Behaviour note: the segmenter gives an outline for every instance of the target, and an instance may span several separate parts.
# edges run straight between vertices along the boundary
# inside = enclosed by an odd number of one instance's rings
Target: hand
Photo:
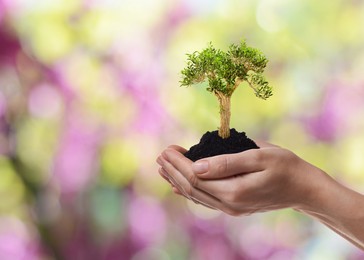
[[[170,146],[156,159],[161,166],[160,173],[163,177],[172,183],[175,192],[204,205],[218,209],[231,215],[246,215],[256,212],[261,212],[290,207],[300,208],[315,198],[312,191],[317,189],[314,179],[319,175],[324,175],[322,171],[306,162],[288,150],[267,143],[259,142],[260,149],[254,149],[235,154],[223,155],[202,159],[194,163],[182,155],[186,150],[178,146]]]
[[[261,212],[284,208],[291,207],[318,220],[358,247],[364,250],[364,195],[342,185],[321,170],[305,161],[290,151],[267,143],[258,142],[259,149],[250,150],[235,154],[228,154],[202,159],[194,163],[184,156],[185,149],[178,146],[171,146],[162,152],[157,161],[161,167],[158,172],[171,183],[175,192],[203,205],[220,210],[231,215],[246,215],[256,212]]]
[[[186,179],[184,178],[179,179],[178,181],[168,174],[166,170],[162,167],[160,168],[159,169],[159,174],[166,180],[171,184],[173,190],[176,194],[181,195],[192,201],[197,204],[201,204],[207,207],[213,209],[217,209],[201,201],[199,201],[195,198],[194,197],[189,195],[190,191],[184,189],[189,186],[189,185]],[[187,150],[179,146],[175,145],[172,145],[168,147],[168,149],[172,149],[182,154],[184,154]],[[162,165],[166,163],[166,161],[162,155],[157,158],[157,163],[162,166]]]

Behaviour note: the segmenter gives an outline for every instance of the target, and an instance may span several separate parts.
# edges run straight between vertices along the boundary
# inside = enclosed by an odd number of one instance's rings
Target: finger
[[[224,203],[224,202],[228,202],[232,201],[231,199],[231,195],[233,195],[236,191],[241,189],[244,187],[244,183],[242,183],[235,178],[231,177],[232,178],[227,178],[215,180],[204,180],[202,179],[198,181],[198,189],[196,186],[195,188],[211,196]],[[236,178],[240,178],[240,176],[239,177]]]
[[[172,145],[168,146],[168,148],[173,149],[183,154],[187,152],[187,149],[184,148],[180,146],[176,145]]]
[[[160,168],[158,171],[161,177],[167,181],[172,186],[173,190],[175,189],[179,191],[178,189],[169,178],[167,173],[162,169],[164,168]],[[183,195],[180,191],[179,194]]]
[[[254,141],[257,145],[258,147],[262,148],[271,147],[280,148],[280,146],[273,144],[270,143],[262,140],[254,140]]]
[[[225,206],[218,200],[212,196],[204,192],[197,189],[192,188],[192,190],[193,196],[191,196],[192,200],[193,201],[197,204],[200,204],[208,208],[215,210],[222,210]]]
[[[166,149],[172,149],[182,154],[186,153],[187,151],[186,149],[180,146],[176,145],[171,145]],[[157,164],[160,164],[158,165],[162,166],[162,159],[161,161],[162,155],[159,155],[156,160]]]
[[[255,199],[251,195],[255,190],[257,179],[257,174],[261,175],[262,171],[258,173],[246,174],[222,179],[210,180],[201,179],[197,182],[198,184],[198,188],[193,188],[205,193],[213,197],[219,201],[218,208],[228,214],[233,215],[237,214],[234,204],[242,202],[246,203],[250,203]],[[241,214],[241,208],[239,208]]]
[[[178,189],[180,193],[188,199],[191,199],[189,195],[181,185],[181,183],[180,183],[174,179],[174,177],[167,172],[164,168],[160,168],[160,173],[165,176],[174,187]],[[165,166],[165,164],[168,162],[163,162]]]
[[[201,196],[197,196],[199,197],[198,199],[191,196],[191,200],[196,204],[200,204],[208,208],[215,210],[217,210],[217,209],[212,207],[212,206],[207,204],[206,202],[201,200]],[[188,198],[183,195],[184,194],[180,192],[176,187],[172,185],[172,189],[175,194],[180,195],[188,199]]]
[[[216,209],[211,206],[207,204],[205,203],[207,202],[202,201],[199,199],[193,198],[192,196],[188,197],[183,194],[170,180],[168,177],[168,175],[163,168],[160,168],[159,171],[160,171],[160,175],[165,179],[172,185],[172,189],[174,193],[182,196],[188,199],[191,199],[194,203],[199,204],[200,204],[211,209]],[[198,196],[199,198],[202,196]]]
[[[201,202],[233,216],[240,212],[233,208],[233,203],[242,199],[241,196],[252,188],[257,179],[255,174],[245,174],[235,175],[232,177],[208,180],[197,177],[192,170],[192,162],[176,151],[166,149],[163,153],[168,160],[165,160],[164,168],[169,176],[182,187],[183,192],[188,194],[188,196],[191,200],[193,198]],[[258,160],[253,158],[247,157],[247,159]],[[261,173],[262,171],[257,170],[256,173]]]
[[[178,188],[166,177],[165,178],[164,174],[160,173],[161,176],[171,184],[172,189],[174,193],[180,195],[184,196],[182,192],[180,192]]]
[[[178,188],[186,197],[191,198],[188,192],[190,185],[185,176],[189,176],[193,174],[191,170],[191,166],[190,166],[192,162],[185,157],[180,153],[172,149],[168,148],[162,153],[161,159],[163,167],[162,170],[163,172]],[[179,168],[184,173],[181,173],[175,169],[174,163],[178,163],[180,165]],[[183,161],[178,161],[182,156]],[[172,162],[168,161],[172,158]]]
[[[184,195],[178,190],[179,189],[174,186],[172,186],[172,189],[174,193],[182,196]]]
[[[193,173],[191,166],[192,165],[192,161],[187,158],[182,154],[172,149],[166,149],[162,154],[163,165],[169,174],[173,173],[176,175],[169,175],[173,178],[178,177],[181,181],[179,184],[183,186],[186,189],[190,189],[192,185],[193,187],[198,188],[198,180],[197,176]],[[167,164],[171,170],[171,172],[170,173],[166,167],[166,163]]]
[[[262,161],[264,153],[259,149],[252,149],[244,152],[232,154],[227,154],[211,157],[205,158],[197,161],[191,165],[193,171],[199,178],[206,179],[220,179],[230,177],[241,174],[250,173],[259,171],[263,170],[264,166]]]
[[[173,164],[168,161],[164,161],[164,169],[170,178],[173,179],[175,184],[178,183],[179,187],[178,188],[186,197],[192,200],[196,200],[200,203],[211,208],[218,209],[224,211],[226,207],[224,204],[213,196],[192,186],[189,182],[184,174],[188,175],[193,174],[191,170],[183,169],[184,173],[180,172],[177,168],[175,168]],[[190,164],[192,162],[187,159]]]
[[[161,155],[157,157],[156,161],[158,165],[162,166],[162,159]]]
[[[193,162],[187,158],[180,152],[176,150],[171,148],[168,148],[162,152],[162,159],[164,159],[170,163],[186,177],[187,177],[194,172],[191,171],[191,166]]]
[[[162,172],[162,168],[158,168],[160,169],[158,171],[161,177],[171,184],[172,184],[168,177],[169,176],[167,176]]]

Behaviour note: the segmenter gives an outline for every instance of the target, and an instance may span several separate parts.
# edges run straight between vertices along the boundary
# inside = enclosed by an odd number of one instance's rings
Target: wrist
[[[325,183],[325,173],[318,168],[297,157],[299,159],[293,165],[295,166],[291,168],[289,175],[293,177],[290,184],[291,188],[291,194],[293,195],[291,208],[298,211],[309,211],[314,209],[319,206],[319,201],[324,200],[321,188]]]
[[[324,172],[317,168],[312,178],[307,198],[298,205],[294,209],[305,214],[313,217],[321,222],[345,238],[364,250],[364,195],[350,189],[339,183]]]
[[[336,211],[337,204],[337,200],[336,196],[343,193],[343,186],[338,183],[326,173],[320,169],[305,162],[306,163],[305,167],[301,167],[302,171],[302,175],[306,178],[300,181],[304,183],[302,191],[299,191],[303,194],[297,204],[294,209],[298,211],[303,212],[310,214],[324,215],[329,214]]]

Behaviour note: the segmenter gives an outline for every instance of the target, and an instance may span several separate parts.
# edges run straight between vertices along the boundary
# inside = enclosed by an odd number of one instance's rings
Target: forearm
[[[309,197],[305,200],[303,204],[297,207],[296,210],[311,216],[319,220],[337,233],[362,249],[364,249],[364,195],[358,193],[340,184],[323,172],[317,169],[316,170],[314,184],[312,184],[312,191]]]

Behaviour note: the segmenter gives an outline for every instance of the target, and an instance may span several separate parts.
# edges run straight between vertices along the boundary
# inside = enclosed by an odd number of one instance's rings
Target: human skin
[[[292,208],[297,211],[315,218],[355,245],[364,250],[364,195],[346,187],[335,180],[323,171],[307,162],[288,150],[263,142],[256,142],[260,148],[246,151],[239,153],[222,155],[206,158],[193,162],[184,156],[185,149],[174,144],[165,149],[157,159],[157,163],[161,166],[158,173],[171,184],[174,192],[198,203],[213,209],[220,210],[232,216],[247,215],[257,212],[263,212],[287,208]]]

